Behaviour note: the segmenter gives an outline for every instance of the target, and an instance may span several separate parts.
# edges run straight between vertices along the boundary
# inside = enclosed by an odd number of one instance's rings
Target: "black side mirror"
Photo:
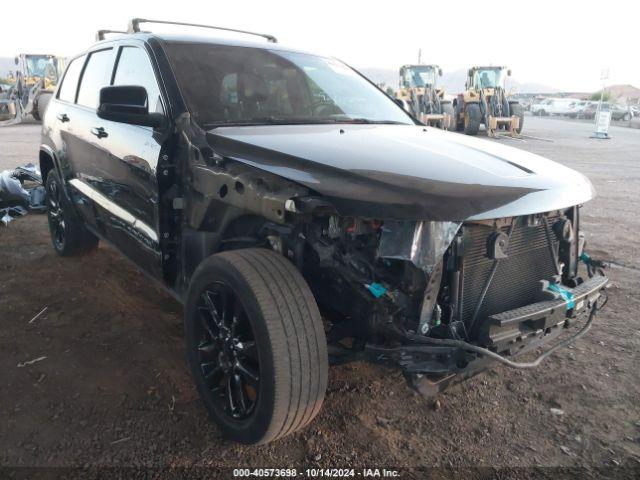
[[[164,115],[159,113],[148,113],[147,94],[145,87],[139,86],[109,86],[103,87],[100,91],[100,100],[97,112],[98,117],[107,120],[135,125],[148,126],[156,128],[165,125],[166,119]]]

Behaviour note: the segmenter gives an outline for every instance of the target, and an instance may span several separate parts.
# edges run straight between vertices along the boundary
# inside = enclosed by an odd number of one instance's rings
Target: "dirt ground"
[[[612,261],[608,306],[597,318],[593,330],[569,348],[556,353],[534,371],[514,371],[500,365],[442,394],[435,405],[410,391],[399,372],[361,363],[332,368],[326,401],[320,414],[305,431],[263,447],[245,447],[225,441],[207,418],[185,366],[180,305],[154,285],[112,249],[102,244],[96,252],[79,260],[58,258],[51,247],[45,216],[33,214],[0,228],[0,466],[122,466],[187,467],[196,466],[259,467],[313,466],[330,467],[587,467],[627,475],[630,467],[640,471],[640,308],[640,247],[640,130],[611,127],[612,140],[589,140],[590,124],[526,117],[525,133],[555,140],[500,140],[548,156],[588,174],[600,194],[582,210],[590,254]],[[39,125],[23,125],[0,129],[0,169],[33,161],[39,139]],[[21,366],[23,362],[46,357],[32,365]]]

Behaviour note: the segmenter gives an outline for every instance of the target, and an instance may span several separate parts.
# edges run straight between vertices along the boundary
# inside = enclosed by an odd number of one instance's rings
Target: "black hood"
[[[386,125],[313,125],[221,127],[207,133],[211,148],[224,157],[245,163],[292,180],[322,195],[333,203],[340,214],[377,218],[462,221],[469,219],[494,218],[543,212],[580,204],[592,198],[594,189],[584,176],[568,168],[539,156],[493,142],[420,126]]]

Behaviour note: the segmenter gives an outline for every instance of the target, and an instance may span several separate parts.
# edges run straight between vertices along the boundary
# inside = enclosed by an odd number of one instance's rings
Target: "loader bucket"
[[[506,126],[510,136],[515,137],[518,135],[517,130],[519,126],[520,119],[515,115],[508,117],[501,117],[489,116],[487,127],[487,132],[490,137],[496,137],[500,126]]]

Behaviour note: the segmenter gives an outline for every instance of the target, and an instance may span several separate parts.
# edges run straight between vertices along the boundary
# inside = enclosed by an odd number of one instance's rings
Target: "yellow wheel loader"
[[[465,86],[465,91],[457,96],[453,103],[455,115],[456,129],[468,135],[476,135],[480,128],[480,124],[484,124],[489,136],[493,137],[497,136],[499,131],[503,130],[514,137],[522,131],[524,118],[524,109],[516,100],[510,100],[505,91],[505,83],[506,77],[511,75],[511,71],[503,66],[475,66],[469,69]]]
[[[0,92],[0,125],[20,123],[26,116],[31,115],[37,120],[41,120],[61,76],[64,68],[64,59],[48,54],[21,54],[15,57],[16,71],[10,74],[10,85],[4,87]]]
[[[444,89],[437,86],[437,78],[442,75],[442,69],[436,65],[406,65],[400,68],[400,85],[396,97],[406,110],[424,124],[454,131],[456,126],[453,116],[454,111],[452,102],[446,99]]]

